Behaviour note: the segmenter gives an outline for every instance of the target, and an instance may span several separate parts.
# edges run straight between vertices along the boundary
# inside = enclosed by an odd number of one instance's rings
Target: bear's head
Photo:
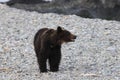
[[[65,43],[70,42],[76,41],[75,40],[77,36],[73,34],[67,30],[63,29],[62,27],[58,26],[56,31],[57,43],[61,45],[61,44],[65,42]]]

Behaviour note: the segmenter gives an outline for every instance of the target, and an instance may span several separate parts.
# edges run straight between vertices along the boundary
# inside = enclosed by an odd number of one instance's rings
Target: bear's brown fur
[[[58,27],[57,30],[46,28],[40,29],[36,34],[34,38],[34,46],[38,62],[40,70],[40,72],[47,72],[47,68],[46,65],[47,59],[48,59],[50,67],[50,71],[55,72],[59,70],[59,66],[61,58],[61,47],[62,43],[67,42],[75,41],[73,40],[76,39],[76,36],[69,32],[70,31],[64,30],[60,27]]]

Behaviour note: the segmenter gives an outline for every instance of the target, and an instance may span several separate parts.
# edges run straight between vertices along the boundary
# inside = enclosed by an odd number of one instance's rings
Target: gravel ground
[[[11,8],[5,5],[1,4],[0,5],[0,80],[120,80],[120,22],[114,21],[110,21],[98,19],[88,19],[83,18],[73,15],[59,15],[51,13],[47,14],[43,14],[35,12],[30,12],[13,8]],[[33,46],[33,38],[35,34],[40,28],[47,27],[56,29],[58,25],[61,26],[70,31],[78,36],[75,42],[67,43],[68,44],[63,44],[62,49],[62,59],[60,67],[60,71],[55,73],[50,72],[46,73],[39,73],[39,70]]]

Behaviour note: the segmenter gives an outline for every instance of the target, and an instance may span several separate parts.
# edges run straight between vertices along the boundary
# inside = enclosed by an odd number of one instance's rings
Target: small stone
[[[1,46],[0,48],[0,52],[4,52],[3,48]]]
[[[112,46],[111,46],[106,49],[109,51],[115,52],[116,51],[116,47]]]

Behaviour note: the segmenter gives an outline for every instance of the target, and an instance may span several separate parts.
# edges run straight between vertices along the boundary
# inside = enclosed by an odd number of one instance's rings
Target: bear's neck
[[[56,34],[52,34],[52,36],[50,38],[51,45],[49,46],[53,47],[57,46],[61,46],[60,42],[59,41],[58,36]]]

